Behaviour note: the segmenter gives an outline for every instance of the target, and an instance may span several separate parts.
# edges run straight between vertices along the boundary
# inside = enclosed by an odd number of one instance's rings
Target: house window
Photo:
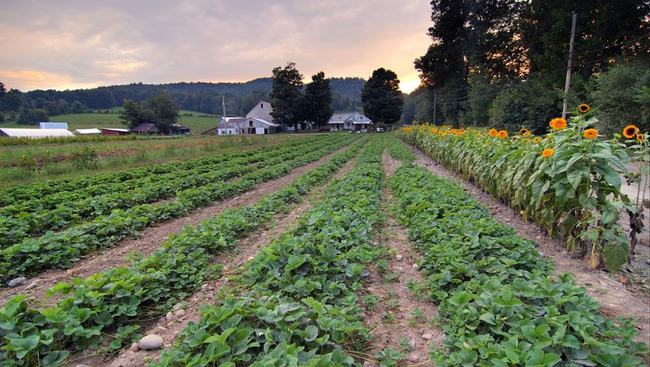
[[[253,121],[251,121],[253,120],[249,121],[249,127],[253,127]]]
[[[263,108],[263,103],[262,104],[261,102],[260,107]]]

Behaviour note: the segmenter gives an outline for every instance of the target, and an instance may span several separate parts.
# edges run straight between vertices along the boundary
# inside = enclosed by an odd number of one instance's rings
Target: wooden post
[[[433,91],[434,95],[433,108],[433,125],[436,125],[436,115],[437,109],[436,111],[437,100],[437,96],[435,88]]]
[[[572,13],[572,21],[570,41],[569,53],[567,69],[564,92],[562,118],[566,119],[567,112],[568,108],[568,94],[570,87],[570,83],[572,71],[572,63],[574,46],[575,32],[576,27],[577,15],[574,10]]]

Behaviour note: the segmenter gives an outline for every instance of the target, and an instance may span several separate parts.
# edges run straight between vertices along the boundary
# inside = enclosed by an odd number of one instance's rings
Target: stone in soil
[[[426,340],[428,340],[432,339],[433,335],[432,337],[432,334],[428,333],[426,333],[422,335],[422,338]]]
[[[27,279],[25,278],[27,277],[18,277],[13,279],[12,279],[8,282],[8,286],[11,287],[16,287],[21,285],[25,283]]]
[[[138,348],[144,350],[151,350],[160,348],[163,344],[163,338],[158,335],[153,334],[149,334],[140,339],[138,343],[137,344]]]

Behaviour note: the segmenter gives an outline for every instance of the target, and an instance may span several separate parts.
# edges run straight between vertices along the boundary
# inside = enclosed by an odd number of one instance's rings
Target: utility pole
[[[433,108],[433,125],[436,125],[436,112],[437,98],[437,94],[435,88],[433,91],[434,95]]]
[[[226,112],[225,101],[225,97],[226,96],[222,95],[222,116],[225,117],[226,117]]]
[[[577,15],[574,10],[572,13],[572,21],[570,41],[569,53],[567,69],[564,92],[562,118],[566,119],[567,112],[568,108],[568,101],[567,101],[572,71],[572,63],[574,46],[576,23],[577,19]]]

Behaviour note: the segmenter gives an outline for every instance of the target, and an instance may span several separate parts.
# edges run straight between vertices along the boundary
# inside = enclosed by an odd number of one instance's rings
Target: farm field
[[[81,128],[124,128],[125,126],[119,118],[119,108],[110,109],[111,113],[102,113],[96,112],[76,114],[67,114],[50,116],[50,121],[56,121],[67,122],[71,131]],[[192,135],[199,135],[203,132],[216,126],[218,119],[216,116],[210,116],[197,112],[180,110],[179,123],[192,129]],[[0,123],[0,128],[23,128],[27,126],[12,122]]]
[[[258,148],[302,138],[302,135],[282,134],[280,135],[223,137],[211,136],[200,137],[148,138],[126,139],[34,145],[0,146],[0,188],[7,188],[12,186],[50,179],[61,179],[101,172],[107,172],[153,164],[174,162],[211,155]]]
[[[423,131],[406,130],[395,134],[308,134],[297,136],[272,136],[251,144],[234,140],[215,150],[196,149],[204,154],[179,154],[172,158],[132,168],[127,165],[116,169],[1,188],[0,192],[0,366],[484,366],[640,366],[648,364],[649,321],[646,301],[619,284],[601,284],[602,275],[569,258],[563,242],[516,214],[507,216],[509,206],[437,164],[446,155],[438,150],[447,137],[433,139]],[[146,141],[149,149],[166,149],[164,141]],[[200,145],[214,140],[190,139],[182,142]],[[137,142],[122,142],[125,150]]]

